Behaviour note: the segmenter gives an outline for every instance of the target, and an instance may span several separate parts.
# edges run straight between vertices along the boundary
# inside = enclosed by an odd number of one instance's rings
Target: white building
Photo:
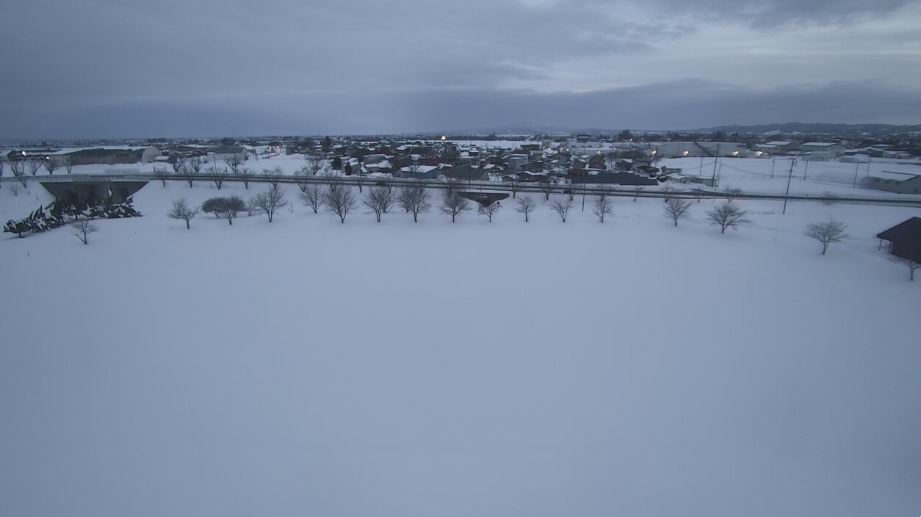
[[[845,152],[845,147],[840,144],[828,142],[807,142],[800,145],[800,150],[805,153],[809,153],[810,160],[828,160],[836,158]]]

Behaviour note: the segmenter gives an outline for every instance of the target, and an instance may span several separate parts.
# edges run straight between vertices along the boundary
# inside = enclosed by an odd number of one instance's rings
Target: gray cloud
[[[9,111],[1,114],[17,132],[6,131],[2,137],[149,136],[201,136],[280,134],[361,134],[471,129],[498,126],[520,121],[567,128],[638,129],[690,129],[726,124],[749,124],[794,121],[814,122],[917,123],[917,113],[921,113],[921,90],[891,87],[877,82],[849,82],[755,90],[696,80],[687,80],[585,93],[548,93],[475,89],[380,93],[366,92],[278,91],[267,101],[261,95],[181,101],[158,100],[76,108],[60,111]]]
[[[917,0],[813,0],[806,2],[796,0],[649,0],[646,7],[664,9],[665,13],[689,15],[699,19],[726,19],[748,23],[755,27],[762,26],[772,27],[790,23],[821,23],[846,24],[861,18],[888,15],[910,4],[917,4]],[[559,3],[585,8],[604,9],[612,4],[599,0],[565,0]]]
[[[801,5],[785,0],[727,2],[704,0],[690,4],[670,0],[602,2],[595,0],[478,0],[434,3],[411,0],[342,2],[271,0],[255,5],[245,1],[169,0],[154,2],[100,0],[35,2],[12,0],[7,7],[9,22],[0,33],[5,75],[0,87],[0,133],[8,136],[73,135],[258,133],[282,131],[390,131],[472,126],[526,119],[584,127],[627,115],[631,126],[705,125],[724,109],[714,99],[779,99],[786,90],[792,100],[806,97],[809,91],[789,85],[872,80],[872,90],[901,99],[897,85],[917,84],[921,62],[915,49],[921,12],[915,0],[824,2]],[[835,110],[818,102],[802,113],[845,118],[891,120],[907,116],[882,109],[872,113],[859,105]],[[871,25],[859,24],[844,31],[832,28],[841,20],[890,15],[900,8],[909,9]],[[734,122],[778,113],[740,106],[724,114]],[[804,19],[823,32],[775,26]],[[695,123],[687,103],[710,104]],[[721,87],[675,81],[702,76]],[[745,25],[776,27],[770,31],[752,30]],[[656,106],[674,104],[670,116]],[[648,97],[657,90],[671,99]],[[862,106],[894,101],[871,99]]]

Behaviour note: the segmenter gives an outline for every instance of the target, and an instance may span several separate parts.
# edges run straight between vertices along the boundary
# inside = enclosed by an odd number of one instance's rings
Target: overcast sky
[[[479,128],[523,122],[569,128],[683,129],[717,125],[788,122],[921,123],[921,0],[487,0],[444,1],[400,0],[249,0],[6,0],[0,42],[4,72],[0,87],[0,137],[187,136],[403,132]]]

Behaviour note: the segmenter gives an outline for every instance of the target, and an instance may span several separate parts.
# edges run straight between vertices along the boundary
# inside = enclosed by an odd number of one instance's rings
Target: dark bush
[[[234,195],[230,197],[216,197],[208,199],[202,204],[201,209],[203,212],[212,214],[219,218],[223,217],[228,219],[228,223],[232,225],[232,220],[237,217],[238,213],[247,209],[246,204],[240,197]]]
[[[16,234],[21,238],[27,232],[38,233],[62,226],[72,221],[88,219],[109,219],[135,217],[141,216],[140,212],[133,208],[133,198],[128,198],[124,203],[115,204],[105,201],[71,199],[64,201],[56,201],[44,207],[40,207],[25,218],[20,220],[9,220],[3,228],[3,232]]]

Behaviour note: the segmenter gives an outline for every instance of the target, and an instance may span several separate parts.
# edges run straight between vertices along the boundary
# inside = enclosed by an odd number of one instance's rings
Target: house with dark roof
[[[484,180],[488,180],[488,172],[476,166],[464,165],[452,166],[440,168],[438,171],[438,175],[449,180],[461,180],[468,181],[472,180],[477,181]]]
[[[96,149],[83,149],[60,155],[68,157],[72,165],[109,164],[107,165],[122,164],[132,164],[140,162],[144,149],[94,148]]]
[[[880,240],[880,248],[883,240],[889,242],[888,252],[893,255],[903,258],[915,260],[917,262],[921,262],[921,217],[913,217],[876,235]]]
[[[585,175],[570,174],[568,178],[571,184],[609,184],[639,186],[647,186],[658,185],[658,181],[647,176],[636,174],[629,172],[599,172],[596,174],[583,174]]]

